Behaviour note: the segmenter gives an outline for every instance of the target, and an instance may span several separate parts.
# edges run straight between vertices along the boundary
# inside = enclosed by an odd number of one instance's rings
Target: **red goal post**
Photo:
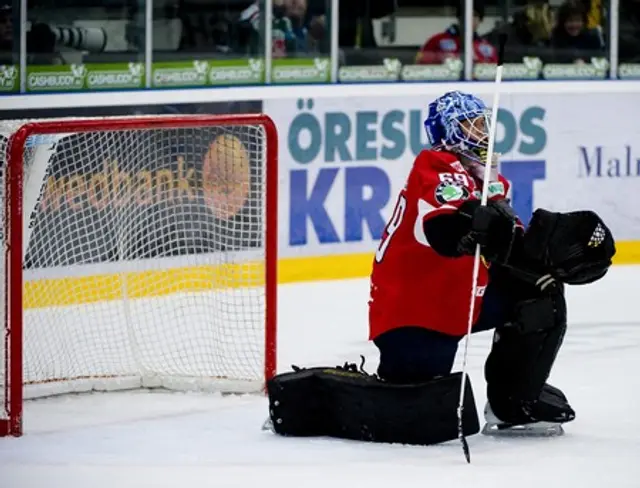
[[[154,387],[242,392],[259,391],[276,370],[277,210],[278,163],[276,126],[265,114],[119,117],[36,121],[1,127],[2,189],[4,194],[2,287],[4,332],[0,350],[0,436],[22,434],[23,400],[69,392]]]

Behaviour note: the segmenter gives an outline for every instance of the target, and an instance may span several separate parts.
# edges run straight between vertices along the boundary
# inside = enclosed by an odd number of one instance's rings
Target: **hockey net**
[[[164,116],[0,123],[1,193],[4,203],[1,240],[4,251],[1,282],[3,338],[0,348],[0,435],[20,435],[23,399],[75,392],[153,387],[183,390],[214,390],[228,392],[259,392],[275,370],[277,134],[271,119],[262,115],[230,116]]]

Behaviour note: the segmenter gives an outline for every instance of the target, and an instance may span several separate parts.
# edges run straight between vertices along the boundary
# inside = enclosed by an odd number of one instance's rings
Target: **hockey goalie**
[[[452,371],[457,349],[468,328],[475,249],[479,244],[482,256],[476,291],[472,332],[494,330],[494,339],[483,369],[486,381],[485,434],[517,432],[521,435],[562,434],[562,425],[576,417],[563,391],[547,383],[567,327],[567,310],[564,293],[564,284],[589,284],[605,276],[615,252],[613,236],[603,221],[592,211],[560,213],[537,208],[525,229],[509,204],[510,184],[498,171],[498,157],[487,162],[490,113],[482,101],[469,93],[448,92],[430,104],[424,125],[431,145],[417,156],[374,256],[369,305],[369,336],[379,351],[379,366],[375,375],[353,365],[296,370],[276,376],[267,384],[273,431],[283,435],[323,435],[361,440],[428,445],[456,438],[461,373]],[[467,379],[462,412],[465,436],[480,431],[471,384]],[[486,163],[491,164],[487,206],[480,204]]]

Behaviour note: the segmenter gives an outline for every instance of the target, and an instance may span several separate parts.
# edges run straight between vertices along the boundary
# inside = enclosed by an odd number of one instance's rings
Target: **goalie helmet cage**
[[[227,392],[259,392],[276,370],[277,164],[277,130],[272,120],[264,114],[119,117],[34,121],[23,124],[0,122],[0,157],[4,203],[1,241],[4,249],[0,311],[4,325],[0,353],[0,436],[22,434],[23,400],[72,392],[156,387],[181,390],[209,390]]]

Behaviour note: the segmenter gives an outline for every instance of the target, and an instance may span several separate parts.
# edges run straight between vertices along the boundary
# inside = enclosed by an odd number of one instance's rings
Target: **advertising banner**
[[[244,59],[210,60],[197,60],[162,62],[154,62],[152,72],[152,86],[164,88],[171,87],[196,87],[253,84],[264,83],[265,66],[263,58],[246,58]]]
[[[406,96],[278,99],[265,101],[264,109],[274,120],[279,128],[280,182],[280,256],[308,256],[373,252],[416,155],[425,148],[426,138],[423,128],[427,105],[433,96],[423,100]],[[597,93],[593,94],[516,93],[502,95],[498,121],[496,151],[501,154],[501,170],[513,185],[512,204],[526,224],[535,208],[542,207],[559,211],[593,209],[604,218],[619,241],[640,240],[640,145],[640,130],[634,122],[640,94]],[[490,104],[492,94],[488,91],[480,95]]]
[[[19,70],[19,66],[13,65],[0,65],[0,94],[15,92],[19,91],[20,81]]]
[[[330,79],[331,66],[330,59],[326,57],[317,57],[313,58],[289,58],[273,59],[272,66],[272,82],[277,84],[281,83],[285,84],[300,83],[328,83]]]
[[[30,238],[24,267],[38,268],[105,263],[226,251],[242,251],[263,247],[264,221],[264,139],[257,128],[216,126],[185,129],[92,132],[65,135],[54,143],[55,149],[48,163]],[[212,104],[196,107],[200,113],[260,112],[260,102]],[[26,170],[28,174],[31,153],[38,144],[52,145],[47,136],[29,137],[25,154]],[[87,115],[121,115],[138,111],[136,107],[111,107],[107,110],[87,110]],[[147,112],[151,110],[192,113],[195,106],[175,106],[169,107],[139,107]],[[30,113],[34,118],[67,116],[62,109]],[[6,138],[0,135],[0,148],[4,149]]]
[[[135,89],[145,87],[145,77],[144,64],[137,62],[124,63],[82,64],[33,66],[27,66],[27,91],[32,92],[39,92],[73,90]]]

